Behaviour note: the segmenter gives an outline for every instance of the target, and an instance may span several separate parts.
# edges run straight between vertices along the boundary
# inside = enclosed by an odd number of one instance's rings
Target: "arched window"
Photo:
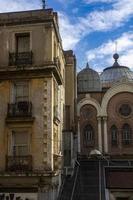
[[[90,145],[94,145],[94,131],[93,127],[89,124],[90,125],[86,125],[84,129],[84,138],[85,144]]]
[[[118,143],[118,131],[116,126],[114,124],[111,128],[111,141],[112,145],[117,145]]]
[[[122,128],[122,141],[124,145],[128,145],[131,144],[132,134],[131,133],[131,129],[129,125],[130,124],[124,124]]]

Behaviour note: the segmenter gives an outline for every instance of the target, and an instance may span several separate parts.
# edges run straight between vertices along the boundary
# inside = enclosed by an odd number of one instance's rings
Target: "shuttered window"
[[[29,151],[29,134],[25,131],[19,132],[13,131],[12,134],[13,143],[12,150],[13,155],[17,156],[21,156],[28,155]]]
[[[122,128],[122,137],[123,143],[124,145],[128,145],[132,143],[132,131],[130,126],[128,125],[130,124],[124,124]]]
[[[19,33],[21,34],[16,34],[16,51],[17,53],[28,52],[30,51],[30,34],[28,33]]]
[[[14,84],[15,92],[15,102],[26,101],[30,100],[29,99],[29,82],[27,81],[23,82],[17,82]]]
[[[118,131],[116,126],[114,124],[111,128],[111,141],[112,145],[117,145],[118,143]]]
[[[94,145],[94,131],[93,127],[89,124],[85,126],[84,131],[84,143],[87,145]]]

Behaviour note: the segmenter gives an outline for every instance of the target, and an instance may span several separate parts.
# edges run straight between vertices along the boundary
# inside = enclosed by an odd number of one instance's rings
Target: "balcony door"
[[[19,53],[30,52],[30,34],[28,33],[18,33],[20,34],[16,34],[16,53]]]
[[[14,99],[15,103],[22,102],[28,102],[29,100],[29,82],[28,81],[24,81],[22,82],[18,82],[14,83]]]
[[[30,134],[29,130],[25,129],[15,129],[13,130],[12,130],[10,135],[9,136],[9,150],[6,162],[6,169],[9,171],[21,171],[32,170],[32,156],[30,154]]]
[[[15,156],[24,156],[29,155],[29,134],[25,131],[18,131],[20,132],[16,131],[13,131],[12,134],[12,155]]]

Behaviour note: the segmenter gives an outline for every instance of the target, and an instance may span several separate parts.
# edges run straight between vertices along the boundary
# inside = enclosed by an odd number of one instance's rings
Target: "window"
[[[122,140],[124,145],[127,145],[131,144],[131,138],[132,140],[131,133],[131,129],[129,125],[128,124],[124,124],[122,128]]]
[[[118,138],[118,133],[117,128],[114,124],[111,128],[111,141],[112,145],[117,145],[118,143],[118,139],[117,136]]]
[[[16,103],[26,101],[30,100],[29,99],[29,82],[27,81],[23,81],[25,82],[18,82],[14,83],[15,95],[15,101]]]
[[[16,131],[13,131],[12,134],[12,154],[15,156],[24,156],[29,154],[29,133],[28,135],[27,131],[18,131],[20,132]]]
[[[32,115],[32,104],[29,100],[29,81],[25,80],[27,81],[17,81],[12,84],[11,102],[11,103],[8,104],[8,116],[11,117],[31,117]]]
[[[58,87],[57,83],[54,83],[54,106],[53,110],[54,114],[54,117],[59,119],[59,112],[58,101],[59,103],[58,98],[59,98],[58,93]]]
[[[17,65],[15,66],[27,65],[31,65],[32,63],[33,54],[31,50],[30,41],[30,33],[17,33],[16,32],[15,37],[14,52],[9,52],[9,64],[10,66]]]
[[[91,117],[93,112],[92,112],[91,108],[84,107],[82,110],[82,115],[84,119],[89,119],[89,117]]]
[[[93,145],[94,141],[94,132],[93,128],[90,124],[86,126],[85,125],[84,132],[84,139],[86,144],[89,145]]]
[[[30,50],[30,34],[28,33],[19,33],[15,35],[16,37],[16,53],[29,52]]]
[[[131,106],[128,104],[122,104],[119,109],[119,112],[122,116],[127,117],[131,114],[132,110]]]

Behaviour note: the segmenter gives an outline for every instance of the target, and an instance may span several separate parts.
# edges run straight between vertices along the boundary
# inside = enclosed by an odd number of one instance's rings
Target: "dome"
[[[78,92],[84,92],[97,91],[101,91],[101,86],[100,77],[98,73],[99,72],[97,72],[89,67],[88,63],[87,62],[86,68],[85,68],[77,74],[79,75],[77,77]]]
[[[128,67],[119,65],[119,63],[117,61],[119,57],[119,55],[118,54],[114,54],[113,57],[115,60],[114,64],[112,65],[114,66],[109,67],[104,69],[100,76],[101,81],[102,85],[102,87],[107,87],[105,88],[111,87],[112,84],[117,82],[128,81],[133,81],[133,73]]]

